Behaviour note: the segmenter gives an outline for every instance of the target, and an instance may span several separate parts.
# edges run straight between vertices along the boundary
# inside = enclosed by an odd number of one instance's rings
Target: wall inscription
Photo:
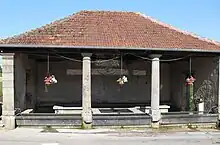
[[[109,69],[111,70],[103,69],[92,69],[91,72],[92,75],[121,75],[121,69]],[[82,75],[82,70],[80,69],[67,69],[66,74],[69,75]],[[146,76],[147,72],[144,70],[132,70],[132,75],[137,76]],[[127,75],[131,73],[128,72],[128,70],[122,69],[122,73],[123,75]]]

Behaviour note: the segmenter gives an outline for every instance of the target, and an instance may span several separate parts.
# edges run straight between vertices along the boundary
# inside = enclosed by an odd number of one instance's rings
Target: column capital
[[[91,57],[92,55],[92,53],[82,53],[80,54],[84,57]]]
[[[152,54],[148,56],[151,57],[153,59],[158,58],[158,59],[163,55],[159,54]]]

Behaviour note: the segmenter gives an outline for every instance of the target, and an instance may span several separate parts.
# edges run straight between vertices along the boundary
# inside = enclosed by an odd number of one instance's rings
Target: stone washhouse
[[[147,16],[140,13],[130,12],[96,11],[81,11],[72,15],[52,23],[16,36],[0,40],[0,48],[3,61],[3,96],[2,119],[4,126],[9,129],[14,129],[17,125],[16,121],[23,112],[44,113],[71,113],[78,112],[81,123],[84,128],[91,128],[96,114],[102,115],[102,112],[108,112],[106,108],[121,109],[127,108],[135,114],[141,114],[150,117],[151,127],[159,127],[164,120],[162,113],[196,111],[204,114],[218,107],[219,95],[219,62],[220,46],[219,42],[212,41],[178,29]],[[108,113],[104,114],[108,117]],[[218,116],[215,116],[217,121]]]

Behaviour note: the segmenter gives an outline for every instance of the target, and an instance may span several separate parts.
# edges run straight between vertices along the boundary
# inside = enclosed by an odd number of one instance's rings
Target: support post
[[[2,80],[3,86],[2,84],[3,94],[3,99],[2,116],[2,120],[4,125],[6,129],[14,129],[15,127],[15,106],[14,108],[15,102],[15,97],[14,76],[14,53],[4,53],[2,59],[3,60],[2,65]]]
[[[83,56],[82,77],[82,110],[82,128],[84,129],[88,129],[92,128],[92,116],[91,99],[91,62],[90,58],[92,54],[90,53],[83,53],[82,56]]]
[[[152,60],[152,64],[151,81],[151,108],[152,124],[152,128],[159,128],[159,122],[161,118],[161,114],[159,106],[160,104],[160,62],[159,57],[160,59],[161,55],[151,55]]]

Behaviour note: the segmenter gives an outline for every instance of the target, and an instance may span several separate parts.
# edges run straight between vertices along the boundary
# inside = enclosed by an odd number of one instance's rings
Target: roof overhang
[[[20,49],[18,48],[25,49],[35,48],[40,49],[73,49],[90,50],[134,50],[139,51],[137,50],[148,51],[158,51],[181,52],[186,52],[208,53],[219,53],[220,55],[220,50],[214,50],[204,49],[186,48],[150,48],[132,47],[113,47],[95,46],[71,46],[53,45],[35,45],[17,44],[0,44],[0,50],[4,49],[5,50],[9,49],[7,48],[16,49],[14,48]],[[17,51],[15,50],[14,50],[15,52]]]

